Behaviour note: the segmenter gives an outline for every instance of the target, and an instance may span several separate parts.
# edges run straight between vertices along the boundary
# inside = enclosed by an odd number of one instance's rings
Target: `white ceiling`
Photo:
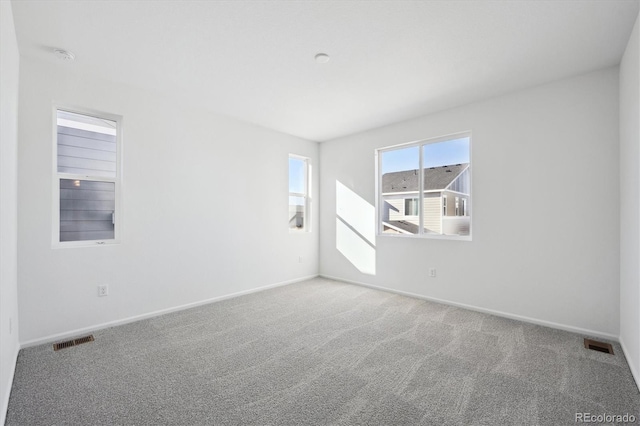
[[[12,6],[21,55],[61,62],[50,53],[54,47],[68,49],[77,55],[74,63],[60,63],[76,72],[93,74],[107,79],[179,97],[222,114],[315,141],[328,140],[549,81],[618,64],[639,11],[639,0],[475,1],[43,1],[12,0]],[[324,51],[332,57],[327,64],[316,64],[314,55]]]

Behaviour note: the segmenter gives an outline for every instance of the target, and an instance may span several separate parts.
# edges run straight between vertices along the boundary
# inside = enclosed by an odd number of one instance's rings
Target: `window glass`
[[[59,110],[57,114],[57,169],[59,173],[64,173],[95,176],[116,177],[117,156],[116,149],[116,122]]]
[[[100,243],[116,239],[117,226],[116,214],[118,202],[119,176],[118,149],[118,123],[110,119],[58,109],[56,113],[56,175],[58,182],[55,195],[56,207],[55,211],[59,224],[54,242],[93,241]]]
[[[60,241],[77,241],[92,240],[115,239],[115,182],[107,182],[66,179],[60,179]]]
[[[418,202],[415,205],[415,215],[407,213],[405,200],[415,198],[419,190],[419,146],[413,146],[404,148],[382,152],[380,162],[381,173],[382,211],[382,233],[398,233],[419,234]]]
[[[309,197],[310,169],[308,159],[290,154],[289,159],[289,212],[288,217],[289,229],[292,231],[310,231],[309,220],[309,206],[310,202]]]
[[[429,236],[434,235],[461,236],[470,236],[471,220],[469,212],[470,190],[470,135],[464,135],[420,142],[398,147],[382,149],[378,151],[379,171],[378,216],[380,221],[379,232],[389,234]]]

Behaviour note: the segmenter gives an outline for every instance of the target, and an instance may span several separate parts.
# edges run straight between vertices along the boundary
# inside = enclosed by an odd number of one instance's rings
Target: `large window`
[[[121,173],[119,157],[120,150],[119,117],[103,114],[90,114],[64,109],[55,109],[56,124],[55,141],[54,218],[54,243],[63,243],[67,245],[104,244],[118,241],[120,225],[119,204],[120,177]]]
[[[377,199],[378,215],[378,234],[414,236],[471,239],[471,157],[470,152],[471,134],[466,133],[376,150],[378,189]]]
[[[310,168],[309,159],[291,154],[289,157],[289,213],[288,217],[289,229],[294,232],[306,231],[310,231]]]

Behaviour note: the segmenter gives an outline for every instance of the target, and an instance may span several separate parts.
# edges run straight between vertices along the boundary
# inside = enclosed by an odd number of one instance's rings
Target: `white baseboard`
[[[20,350],[20,345],[17,345],[15,352],[13,356],[12,368],[10,373],[4,400],[2,402],[2,406],[0,416],[0,425],[4,425],[6,420],[6,416],[8,409],[9,400],[14,379],[17,362],[17,358]]]
[[[452,306],[458,307],[501,317],[512,319],[556,329],[582,334],[587,336],[605,339],[619,343],[619,336],[615,335],[582,328],[538,319],[485,308],[422,295],[370,284],[331,276],[324,274],[320,274],[321,277],[329,279],[353,284],[393,293],[405,296],[421,299]]]
[[[216,297],[160,310],[99,324],[94,325],[65,332],[21,342],[20,348],[25,348],[53,342],[100,330],[103,329],[134,322],[170,313],[188,309],[233,298],[241,296],[303,281],[318,277],[317,274],[276,283],[226,295]]]
[[[619,340],[621,346],[625,356],[628,365],[639,391],[640,391],[640,378],[639,371],[637,370],[640,366],[636,366],[633,361],[630,357],[630,354],[626,347],[624,340],[623,340],[622,335]]]

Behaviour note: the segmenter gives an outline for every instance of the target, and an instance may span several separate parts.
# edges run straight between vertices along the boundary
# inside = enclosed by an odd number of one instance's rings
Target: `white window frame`
[[[54,102],[52,110],[52,193],[52,248],[97,247],[108,245],[119,244],[121,240],[122,228],[122,157],[123,120],[122,116],[86,108],[68,105]],[[78,114],[91,116],[116,122],[116,177],[102,177],[58,172],[57,114],[59,110]],[[113,239],[70,241],[60,242],[60,179],[107,182],[114,182],[115,188],[114,235]]]
[[[303,193],[289,192],[289,197],[302,197],[304,200],[304,207],[305,215],[303,219],[303,225],[302,229],[295,229],[289,228],[289,232],[293,234],[310,233],[312,229],[311,214],[311,169],[312,171],[310,158],[295,154],[289,154],[287,159],[294,159],[303,161],[304,165],[304,184],[303,188],[305,192]],[[289,183],[289,179],[287,179],[287,184]]]
[[[442,240],[472,241],[473,224],[472,205],[473,194],[472,173],[472,135],[471,130],[437,137],[419,140],[376,149],[375,152],[375,187],[376,235],[385,238],[414,238]],[[424,233],[420,225],[418,234],[390,233],[384,233],[383,230],[382,218],[383,214],[381,207],[383,202],[382,195],[382,178],[381,174],[382,166],[382,153],[417,146],[419,154],[418,162],[420,171],[419,182],[419,191],[418,195],[419,203],[419,223],[423,224],[424,189],[423,166],[423,151],[422,147],[425,145],[453,140],[462,138],[469,138],[469,165],[468,169],[469,177],[469,189],[467,209],[467,214],[469,217],[469,235],[453,235],[431,234]]]
[[[405,211],[405,216],[419,216],[419,198],[415,197],[413,198],[406,198],[405,201],[405,207],[404,205]],[[411,201],[409,203],[410,207],[415,205],[415,209],[418,210],[418,214],[413,214],[413,212],[410,214],[407,213],[407,201]]]

